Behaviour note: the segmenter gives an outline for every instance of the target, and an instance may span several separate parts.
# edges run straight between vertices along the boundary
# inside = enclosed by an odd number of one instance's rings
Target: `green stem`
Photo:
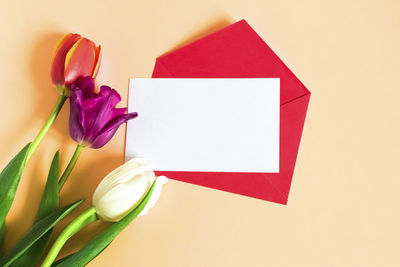
[[[79,144],[78,144],[72,157],[61,177],[58,183],[58,191],[60,192],[75,165],[81,153],[83,146]]]
[[[51,248],[41,266],[44,267],[48,267],[52,264],[65,243],[67,242],[67,240],[87,225],[97,220],[96,211],[93,205],[77,217],[64,229],[55,242]]]
[[[45,135],[48,131],[50,127],[53,123],[60,111],[63,105],[68,97],[63,95],[60,95],[54,108],[47,121],[31,144],[28,150],[27,154],[27,158],[26,162],[27,162],[42,140]]]

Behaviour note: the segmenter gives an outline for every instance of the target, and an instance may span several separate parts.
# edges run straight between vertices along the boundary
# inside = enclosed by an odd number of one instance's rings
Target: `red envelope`
[[[172,179],[230,192],[283,204],[287,203],[298,150],[310,95],[311,94],[289,69],[248,24],[244,19],[181,48],[157,58],[152,77],[157,78],[280,78],[281,83],[280,102],[280,173],[253,173],[197,172],[156,171],[157,175],[164,175]]]

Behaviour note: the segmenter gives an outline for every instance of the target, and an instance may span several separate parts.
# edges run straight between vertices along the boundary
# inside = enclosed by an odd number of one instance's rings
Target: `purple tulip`
[[[100,148],[106,144],[113,136],[121,124],[138,116],[136,112],[126,114],[126,108],[114,108],[122,100],[117,91],[107,86],[101,86],[99,94],[95,92],[95,87],[94,80],[90,77],[80,77],[71,85],[70,104],[70,118],[69,125],[71,138],[83,146],[89,146],[92,148]]]

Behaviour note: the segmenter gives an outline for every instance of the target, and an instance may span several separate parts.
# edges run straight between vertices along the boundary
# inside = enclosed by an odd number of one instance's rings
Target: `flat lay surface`
[[[0,166],[4,166],[24,145],[34,137],[47,118],[57,98],[49,75],[54,47],[67,32],[77,32],[102,45],[102,63],[97,80],[99,85],[105,83],[118,90],[122,98],[121,106],[127,106],[129,77],[150,78],[157,57],[244,18],[268,45],[312,93],[309,104],[287,206],[173,180],[166,184],[158,202],[146,215],[138,218],[96,259],[89,266],[203,267],[240,266],[399,266],[400,216],[398,210],[400,127],[399,91],[400,3],[394,0],[376,1],[240,1],[216,0],[194,1],[72,1],[64,2],[46,0],[38,1],[5,0],[0,3],[0,20],[2,40],[0,47],[1,117],[0,145],[1,149]],[[60,146],[61,167],[65,167],[75,148],[68,131],[69,104],[67,103],[43,142],[32,157],[25,171],[7,222],[8,227],[5,248],[9,248],[26,232],[33,220],[52,157]],[[85,149],[61,195],[61,204],[71,203],[81,196],[87,201],[71,214],[77,215],[90,206],[92,193],[102,178],[124,161],[125,127],[121,127],[111,141],[99,150]],[[72,252],[94,236],[99,228],[90,226],[68,241],[62,255]],[[56,228],[57,233],[68,223],[69,219]]]

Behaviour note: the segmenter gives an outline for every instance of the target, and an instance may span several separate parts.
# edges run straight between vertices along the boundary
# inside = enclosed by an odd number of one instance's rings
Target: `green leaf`
[[[56,266],[62,262],[66,260],[75,254],[76,253],[73,253],[60,259],[54,262],[51,266],[52,267]]]
[[[9,251],[7,253],[4,257],[0,259],[0,266],[5,267],[9,266],[19,257],[30,247],[51,229],[61,220],[74,209],[80,204],[81,204],[83,200],[81,200],[62,208],[58,209],[34,224],[30,231]]]
[[[49,172],[45,188],[42,197],[40,205],[35,218],[35,223],[39,221],[45,217],[58,209],[59,205],[58,187],[59,167],[59,151],[57,151],[52,161]],[[34,244],[23,254],[10,266],[14,267],[23,267],[36,264],[43,254],[48,245],[53,228],[52,228],[46,233]]]
[[[41,201],[36,217],[35,222],[40,220],[59,208],[58,182],[59,174],[59,151],[57,151],[52,161],[47,180],[45,189],[43,193]]]
[[[69,258],[76,254],[77,253],[73,253],[60,259],[55,262],[50,266],[53,267],[54,267],[63,262]],[[111,243],[111,242],[108,244],[95,255],[96,256],[92,258],[94,258],[103,252]]]
[[[0,227],[0,251],[3,246],[5,237],[6,228],[5,227],[5,223],[3,223]]]
[[[2,244],[4,239],[5,233],[5,220],[14,199],[15,195],[26,161],[27,153],[31,143],[28,143],[8,164],[3,170],[0,174],[0,226],[1,224],[0,240]]]
[[[113,223],[106,229],[87,244],[83,248],[77,252],[58,262],[53,266],[60,267],[68,267],[72,266],[77,267],[82,267],[86,265],[104,250],[123,229],[128,226],[131,221],[143,210],[149,200],[154,188],[156,181],[154,181],[149,191],[141,202],[137,207],[118,222]]]

